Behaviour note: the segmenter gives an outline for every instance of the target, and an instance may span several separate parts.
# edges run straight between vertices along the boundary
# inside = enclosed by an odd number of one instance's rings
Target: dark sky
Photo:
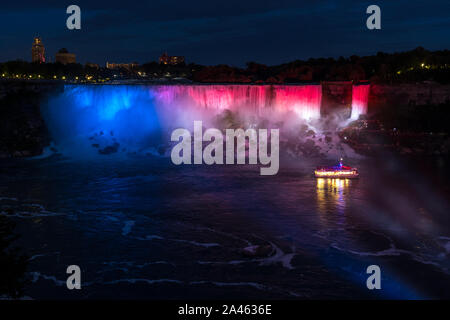
[[[46,47],[46,54],[53,60],[57,50],[64,47],[77,54],[77,61],[83,63],[88,61],[103,64],[107,62],[127,62],[136,61],[140,63],[156,60],[163,51],[168,51],[169,55],[184,55],[188,61],[207,65],[223,63],[242,67],[247,60],[272,65],[299,59],[307,59],[311,57],[332,57],[373,54],[379,51],[392,52],[408,50],[421,46],[431,50],[450,49],[450,0],[390,0],[384,1],[332,0],[270,0],[230,0],[226,1],[168,0],[139,1],[135,0],[108,1],[62,0],[2,0],[0,7],[0,61],[19,59],[31,60],[31,43],[35,35],[41,36]],[[371,31],[366,28],[366,7],[371,4],[380,5],[382,13],[382,30]],[[66,25],[66,9],[71,3],[81,6],[82,18],[81,30],[67,30]]]

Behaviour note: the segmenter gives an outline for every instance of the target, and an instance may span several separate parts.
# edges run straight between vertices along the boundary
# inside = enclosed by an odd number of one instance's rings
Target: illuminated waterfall
[[[361,114],[367,114],[368,108],[368,102],[370,90],[370,85],[354,85],[352,89],[352,104],[351,119],[356,120],[358,119]]]
[[[259,115],[266,115],[274,112],[285,113],[290,111],[294,112],[304,119],[316,118],[320,118],[320,109],[322,97],[321,85],[298,85],[294,86],[284,85],[277,85],[273,86],[263,85],[180,85],[178,86],[170,85],[168,86],[160,86],[150,87],[150,90],[156,92],[156,96],[164,103],[172,103],[180,99],[190,99],[193,104],[202,109],[222,111],[226,109],[234,111],[248,112]]]
[[[315,119],[319,118],[322,98],[321,85],[66,85],[63,93],[52,98],[41,110],[56,145],[68,147],[69,152],[80,154],[93,151],[102,153],[123,151],[130,152],[138,151],[157,146],[168,142],[166,134],[179,127],[190,128],[195,120],[202,120],[207,125],[213,125],[209,121],[225,110],[229,110],[271,121],[277,121],[289,118]]]
[[[284,86],[280,85],[274,87],[276,93],[274,101],[275,109],[283,111],[293,111],[303,119],[316,119],[320,117],[320,112],[322,97],[322,90],[321,85],[293,86]]]
[[[68,85],[64,87],[64,92],[52,98],[41,109],[42,114],[53,139],[59,150],[76,155],[86,155],[93,152],[125,151],[136,150],[158,144],[160,136],[161,127],[156,106],[154,102],[154,97],[144,86],[124,86]]]

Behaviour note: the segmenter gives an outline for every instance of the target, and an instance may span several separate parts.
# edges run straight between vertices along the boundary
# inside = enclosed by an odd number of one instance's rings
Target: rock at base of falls
[[[17,158],[41,155],[44,148],[49,145],[50,140],[47,128],[44,121],[41,116],[39,104],[41,98],[39,93],[24,91],[9,93],[0,100],[0,158],[8,158],[13,157]]]
[[[271,245],[253,245],[243,248],[241,251],[243,255],[250,257],[266,257],[270,255],[272,253],[273,249]]]

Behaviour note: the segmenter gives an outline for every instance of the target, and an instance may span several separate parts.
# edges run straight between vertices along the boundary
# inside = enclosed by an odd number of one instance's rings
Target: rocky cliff
[[[49,144],[50,138],[45,124],[41,116],[40,109],[40,104],[47,96],[51,92],[62,89],[61,86],[53,84],[41,84],[29,82],[20,82],[10,81],[10,82],[0,82],[0,158],[17,157],[26,157],[38,155],[42,153],[44,147]]]

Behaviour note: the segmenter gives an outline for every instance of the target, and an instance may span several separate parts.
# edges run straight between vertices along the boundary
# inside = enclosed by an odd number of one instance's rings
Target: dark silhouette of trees
[[[93,68],[88,65],[72,64],[64,65],[57,63],[38,64],[21,61],[11,61],[0,64],[0,72],[4,78],[56,79],[63,80],[85,79],[89,76],[92,81],[126,78],[184,78],[199,82],[246,83],[293,83],[331,81],[356,81],[369,80],[374,83],[394,83],[432,81],[443,83],[450,83],[450,51],[446,50],[438,51],[429,51],[421,47],[410,51],[397,53],[389,53],[379,52],[375,55],[362,57],[354,55],[349,57],[329,58],[312,58],[305,61],[299,60],[279,65],[269,66],[252,61],[247,63],[245,69],[226,65],[204,66],[196,64],[162,65],[156,62],[149,62],[130,70],[124,69],[112,70],[104,68]]]

